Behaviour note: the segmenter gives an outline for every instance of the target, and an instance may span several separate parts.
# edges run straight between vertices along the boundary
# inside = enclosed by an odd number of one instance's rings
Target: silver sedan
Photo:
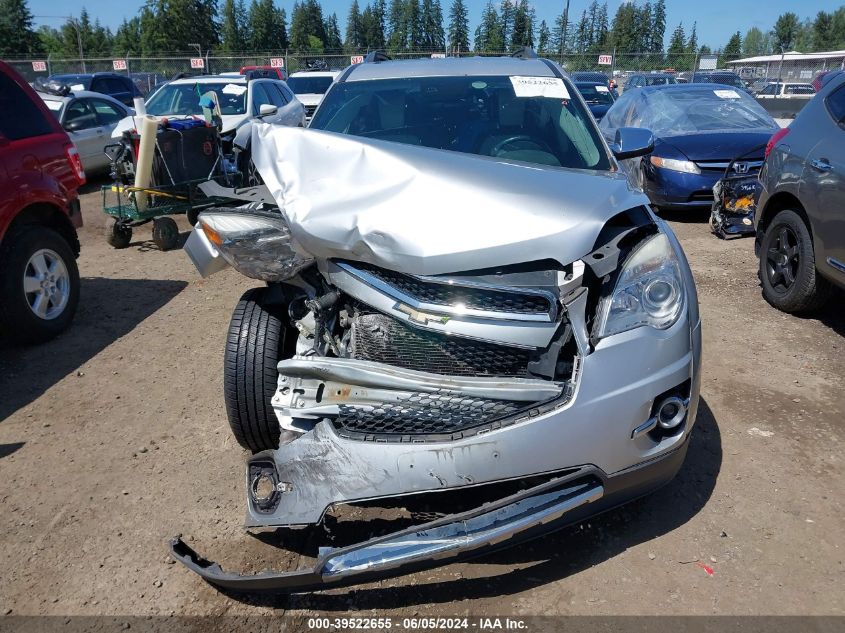
[[[86,91],[78,91],[63,96],[39,92],[39,94],[67,132],[77,149],[86,173],[90,174],[108,170],[110,162],[103,149],[111,140],[111,133],[119,121],[125,117],[133,115],[134,111],[115,99],[104,94]]]

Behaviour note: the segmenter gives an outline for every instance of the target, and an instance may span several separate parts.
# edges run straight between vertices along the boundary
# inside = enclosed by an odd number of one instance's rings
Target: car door
[[[108,138],[104,129],[100,124],[96,114],[88,98],[76,98],[69,102],[65,107],[62,124],[76,147],[85,170],[95,170],[102,165],[101,155]]]
[[[110,142],[110,137],[118,122],[128,115],[128,111],[116,104],[103,99],[94,98],[90,98],[89,102],[96,114],[98,122],[104,131],[101,148],[98,155],[92,159],[93,168],[107,167],[110,163],[108,158],[102,149]]]
[[[800,196],[813,225],[817,265],[825,276],[838,280],[840,284],[845,283],[845,82],[825,98],[823,115],[817,123],[820,140],[807,155]]]
[[[283,106],[279,106],[281,115],[280,120],[281,124],[292,127],[304,125],[304,109],[301,104],[283,83],[273,81],[271,89],[278,94]]]

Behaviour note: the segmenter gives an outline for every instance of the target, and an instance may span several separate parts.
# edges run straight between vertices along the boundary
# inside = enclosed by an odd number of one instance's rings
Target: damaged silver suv
[[[246,292],[234,311],[225,352],[225,397],[230,424],[239,443],[253,452],[246,464],[247,526],[269,528],[335,525],[349,508],[411,508],[426,507],[422,521],[394,532],[370,532],[362,542],[316,549],[313,564],[305,569],[238,575],[201,556],[178,538],[171,543],[172,555],[213,584],[232,589],[298,591],[354,582],[440,564],[541,534],[645,494],[670,481],[683,463],[698,404],[701,334],[696,291],[686,259],[672,231],[650,211],[645,194],[630,185],[620,161],[650,152],[652,136],[642,129],[619,129],[614,145],[606,145],[579,93],[556,64],[525,56],[365,63],[347,69],[328,92],[307,130],[258,125],[253,129],[253,159],[265,185],[228,193],[234,205],[203,212],[185,248],[204,276],[229,265],[266,285]]]

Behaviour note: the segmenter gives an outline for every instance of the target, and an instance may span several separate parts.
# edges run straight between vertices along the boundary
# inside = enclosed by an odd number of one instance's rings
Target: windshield
[[[777,125],[767,112],[751,97],[745,92],[726,87],[725,89],[714,89],[704,88],[684,90],[661,90],[652,92],[645,97],[645,106],[640,113],[639,127],[649,128],[656,136],[671,136],[680,134],[710,131],[722,131],[768,129],[776,128]]]
[[[713,83],[731,86],[738,88],[745,88],[744,84],[740,78],[736,75],[730,74],[696,74],[693,81],[696,83]]]
[[[199,104],[200,96],[210,91],[216,94],[222,115],[238,115],[246,113],[246,104],[247,86],[243,83],[195,83],[167,84],[155,93],[146,104],[146,110],[148,114],[157,116],[168,115],[202,115],[202,109]]]
[[[600,85],[576,83],[577,88],[587,103],[593,105],[611,105],[614,99],[610,93],[609,88],[605,85]]]
[[[674,77],[668,76],[658,76],[654,77],[650,76],[645,76],[645,85],[650,86],[656,85],[660,85],[675,84],[676,82]]]
[[[336,84],[326,96],[310,126],[317,129],[415,145],[551,166],[604,170],[609,169],[609,160],[590,115],[568,92],[574,88],[555,77],[462,76],[458,77],[419,77],[361,81]]]
[[[288,78],[287,84],[294,93],[299,94],[325,94],[335,79],[330,76],[296,76]]]

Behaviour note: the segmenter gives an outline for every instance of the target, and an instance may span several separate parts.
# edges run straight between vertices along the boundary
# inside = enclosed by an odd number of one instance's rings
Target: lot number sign
[[[601,65],[612,65],[612,55],[600,55],[598,58],[598,64]]]
[[[203,69],[204,67],[204,59],[202,58],[191,58],[190,60],[190,64],[192,69]]]
[[[270,66],[273,68],[284,68],[284,58],[271,58],[270,61]]]
[[[125,59],[116,59],[118,60],[113,60],[113,69],[117,71],[120,70],[126,70],[127,68],[127,64]]]
[[[351,56],[351,64],[358,64],[363,63],[364,60],[364,56],[360,55],[353,55],[355,56]]]
[[[38,72],[47,72],[47,66],[45,61],[33,61],[32,64],[33,71]]]

